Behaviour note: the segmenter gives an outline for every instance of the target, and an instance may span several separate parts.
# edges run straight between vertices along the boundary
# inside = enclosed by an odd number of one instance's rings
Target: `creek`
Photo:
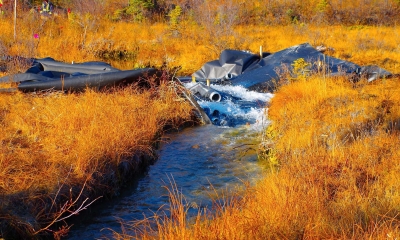
[[[272,94],[252,92],[240,87],[220,86],[212,86],[219,91],[234,96],[236,100],[229,99],[219,102],[213,102],[197,100],[201,107],[207,111],[214,123],[219,122],[213,112],[217,112],[230,122],[230,126],[206,125],[185,129],[179,132],[164,135],[158,153],[157,161],[125,188],[118,196],[90,208],[88,217],[81,217],[79,224],[75,223],[66,239],[112,239],[112,231],[121,232],[121,226],[120,221],[125,222],[144,219],[152,216],[156,213],[160,216],[168,208],[169,200],[167,187],[171,189],[172,180],[184,197],[190,207],[188,216],[194,216],[201,209],[205,208],[210,209],[216,193],[234,191],[246,182],[252,185],[263,175],[263,166],[258,162],[256,151],[261,138],[262,131],[268,124],[264,108],[272,96]],[[190,88],[191,82],[185,85]]]

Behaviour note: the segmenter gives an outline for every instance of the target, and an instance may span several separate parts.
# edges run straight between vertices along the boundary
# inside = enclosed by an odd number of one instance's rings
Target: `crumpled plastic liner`
[[[18,83],[17,89],[24,92],[30,92],[47,90],[51,89],[55,90],[70,91],[83,91],[88,87],[96,89],[107,87],[120,86],[135,82],[139,82],[145,75],[150,76],[158,73],[159,71],[153,68],[146,68],[124,71],[114,68],[110,64],[103,62],[87,62],[74,64],[70,64],[56,61],[52,58],[34,59],[25,59],[17,57],[19,61],[24,61],[32,66],[24,73],[14,74],[0,78],[0,82],[13,82]]]
[[[306,74],[306,76],[315,73],[320,73],[326,76],[332,76],[343,75],[348,76],[351,81],[357,81],[363,77],[369,82],[373,81],[379,78],[388,77],[392,76],[393,74],[375,65],[364,66],[360,66],[354,63],[329,56],[324,54],[307,43],[302,44],[290,47],[272,54],[264,52],[262,56],[248,52],[236,50],[223,50],[218,60],[211,61],[204,64],[202,68],[193,74],[198,85],[209,80],[213,84],[241,86],[250,91],[265,92],[273,92],[280,80],[287,78],[291,78],[296,77],[296,71],[293,66],[296,60],[303,59],[306,63],[303,67],[297,74]],[[206,108],[204,110],[213,125],[233,127],[244,123],[241,119],[227,112],[221,112],[218,110]],[[243,105],[241,99],[223,97],[227,94],[222,91],[217,92],[222,96],[221,103],[222,105],[227,99],[242,109],[251,109]],[[213,102],[204,94],[191,91],[202,100]],[[207,87],[208,92],[216,91],[213,87]],[[190,78],[180,78],[184,81],[190,81]],[[253,105],[252,108],[258,108]]]
[[[236,50],[223,50],[218,60],[211,61],[204,64],[202,68],[193,74],[197,81],[205,81],[208,79],[213,83],[236,85],[240,85],[250,90],[263,92],[268,91],[273,91],[274,87],[282,77],[288,74],[292,74],[293,67],[292,64],[297,60],[301,58],[305,60],[309,65],[307,71],[310,73],[322,72],[328,76],[343,75],[348,75],[356,82],[360,77],[365,76],[369,82],[379,78],[391,76],[393,74],[375,65],[365,66],[360,66],[354,63],[329,56],[322,53],[307,43],[302,44],[290,47],[272,54],[264,53],[262,57],[253,53]]]

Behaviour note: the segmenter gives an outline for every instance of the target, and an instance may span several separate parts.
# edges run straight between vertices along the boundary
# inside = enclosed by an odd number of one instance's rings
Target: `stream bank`
[[[153,164],[123,191],[121,195],[90,210],[92,214],[84,219],[80,218],[80,222],[71,229],[67,239],[87,239],[112,238],[112,231],[121,232],[121,222],[126,223],[155,215],[160,216],[168,214],[169,204],[168,188],[171,189],[171,178],[185,197],[185,201],[191,206],[187,216],[195,216],[199,209],[210,209],[217,193],[234,191],[243,186],[243,183],[254,184],[263,174],[262,166],[258,163],[256,151],[258,143],[252,141],[251,136],[246,139],[245,134],[255,134],[249,127],[235,128],[223,128],[212,125],[205,125],[192,128],[187,128],[180,132],[164,135],[164,141],[157,152],[159,157]]]
[[[241,87],[223,86],[214,86],[220,91],[226,92],[233,96],[240,97],[240,101],[229,100],[220,102],[198,101],[199,105],[208,112],[218,112],[219,116],[212,119],[214,123],[221,122],[217,117],[222,116],[231,123],[231,127],[211,124],[187,128],[180,131],[163,135],[160,147],[157,153],[158,159],[125,189],[121,191],[121,195],[90,210],[90,214],[85,218],[80,218],[67,237],[67,239],[107,239],[112,238],[113,231],[122,232],[121,223],[136,221],[156,215],[161,216],[168,213],[169,203],[168,189],[172,189],[171,180],[183,194],[187,203],[191,206],[188,213],[188,217],[196,215],[199,209],[206,209],[211,210],[213,202],[217,200],[217,195],[221,196],[237,190],[248,184],[252,185],[263,176],[263,166],[258,160],[257,152],[263,131],[269,122],[266,118],[265,106],[273,94],[250,92]],[[127,233],[134,235],[132,231]]]

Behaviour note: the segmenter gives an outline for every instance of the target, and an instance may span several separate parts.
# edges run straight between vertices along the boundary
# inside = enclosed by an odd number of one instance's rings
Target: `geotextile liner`
[[[282,77],[286,73],[292,73],[294,62],[299,59],[304,59],[308,64],[305,70],[308,73],[319,72],[323,72],[328,76],[346,75],[351,77],[356,80],[363,76],[370,82],[378,78],[389,77],[393,74],[375,65],[367,66],[360,66],[354,63],[343,60],[326,55],[316,49],[307,43],[305,43],[284,49],[275,53],[263,53],[262,56],[245,51],[233,50],[223,50],[218,60],[211,61],[204,64],[200,70],[196,71],[193,75],[197,81],[204,81],[209,80],[213,83],[220,84],[240,85],[250,90],[259,91],[272,91],[275,85]]]
[[[30,92],[48,90],[48,89],[63,91],[82,91],[88,88],[101,89],[105,87],[112,87],[135,83],[145,83],[146,77],[158,74],[159,76],[159,71],[153,68],[146,68],[130,70],[119,70],[104,62],[89,62],[74,64],[69,64],[56,61],[51,58],[45,58],[41,59],[26,59],[26,61],[31,63],[31,67],[24,73],[11,75],[0,78],[0,82],[13,82],[18,84],[17,89],[24,92]]]

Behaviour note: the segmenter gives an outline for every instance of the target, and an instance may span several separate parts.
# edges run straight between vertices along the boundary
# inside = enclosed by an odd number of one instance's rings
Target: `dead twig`
[[[49,223],[44,227],[34,232],[33,235],[36,235],[42,232],[46,231],[55,232],[50,229],[54,224],[65,220],[77,214],[83,210],[86,210],[89,206],[102,197],[102,196],[98,197],[93,200],[89,202],[89,198],[84,199],[78,208],[74,209],[82,195],[87,183],[87,179],[81,189],[78,195],[73,200],[72,192],[72,188],[70,188],[70,199],[65,202],[59,210],[54,214],[52,219],[50,223]],[[57,191],[56,195],[52,201],[52,205],[50,211],[52,210],[55,205],[57,205],[56,200],[64,184],[62,184]],[[63,226],[61,229],[63,232],[68,230],[70,228],[67,226]],[[68,173],[67,179],[69,175]]]

